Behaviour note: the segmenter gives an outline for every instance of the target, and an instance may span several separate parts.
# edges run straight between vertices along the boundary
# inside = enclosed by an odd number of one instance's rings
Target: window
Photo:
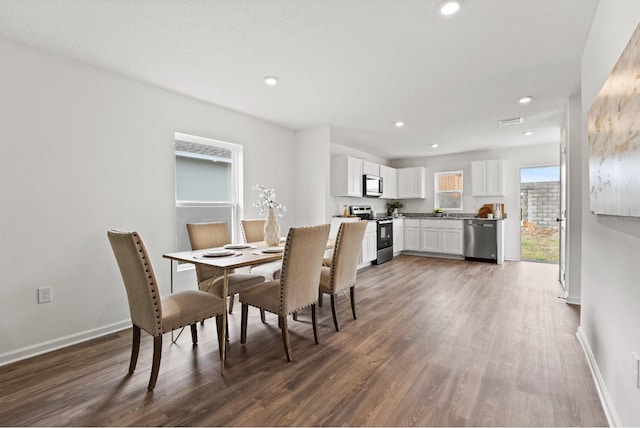
[[[231,236],[235,240],[240,209],[241,191],[242,147],[238,145],[184,134],[175,133],[175,155],[176,159],[175,176],[177,235],[177,251],[187,251],[191,249],[186,227],[186,223],[225,221],[229,224]]]
[[[449,172],[439,172],[435,173],[435,208],[438,208],[448,210],[462,210],[463,179],[463,171],[451,171]]]

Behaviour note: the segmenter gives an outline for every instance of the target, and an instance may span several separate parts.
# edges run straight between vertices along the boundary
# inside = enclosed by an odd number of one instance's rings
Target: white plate
[[[254,245],[249,244],[245,243],[239,243],[237,244],[230,244],[224,245],[224,248],[227,249],[239,249],[256,248],[256,246]]]
[[[207,251],[202,254],[205,257],[218,257],[227,256],[235,254],[235,252],[231,250],[227,249],[221,249],[219,250],[211,250]]]
[[[284,249],[285,248],[276,246],[277,247],[269,247],[262,249],[262,252],[265,253],[279,253],[284,251]]]

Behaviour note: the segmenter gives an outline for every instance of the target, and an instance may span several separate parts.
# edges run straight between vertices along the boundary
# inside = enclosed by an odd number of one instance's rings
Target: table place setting
[[[236,249],[240,250],[241,249],[252,249],[257,248],[257,245],[250,244],[246,243],[238,243],[236,244],[227,244],[222,247],[225,249],[234,250]]]
[[[271,254],[281,253],[285,250],[283,246],[273,246],[275,247],[270,247],[262,248],[257,251],[252,251],[252,254],[256,255]]]
[[[241,252],[237,252],[232,249],[224,248],[219,248],[221,249],[217,249],[209,250],[204,252],[199,256],[207,258],[216,257],[222,257],[239,255],[243,254]]]

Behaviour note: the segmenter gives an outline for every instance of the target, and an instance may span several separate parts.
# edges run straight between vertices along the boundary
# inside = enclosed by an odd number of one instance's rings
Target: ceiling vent
[[[512,125],[521,124],[525,121],[523,117],[516,117],[518,118],[514,118],[499,120],[498,122],[501,127],[511,126]]]

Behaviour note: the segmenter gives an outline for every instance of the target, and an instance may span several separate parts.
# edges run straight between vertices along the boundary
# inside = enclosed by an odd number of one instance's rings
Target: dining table
[[[163,258],[169,259],[171,263],[171,291],[173,294],[173,262],[179,262],[203,265],[217,268],[223,271],[224,280],[223,283],[223,296],[227,296],[228,290],[228,281],[229,273],[238,268],[249,267],[280,260],[283,257],[284,241],[278,247],[269,247],[263,242],[247,244],[228,245],[224,247],[171,253],[163,254]],[[223,310],[221,331],[225,333],[227,326],[227,299],[223,297]],[[221,340],[221,374],[224,375],[224,370],[226,355],[226,340]],[[223,249],[227,249],[229,252],[224,255]]]

